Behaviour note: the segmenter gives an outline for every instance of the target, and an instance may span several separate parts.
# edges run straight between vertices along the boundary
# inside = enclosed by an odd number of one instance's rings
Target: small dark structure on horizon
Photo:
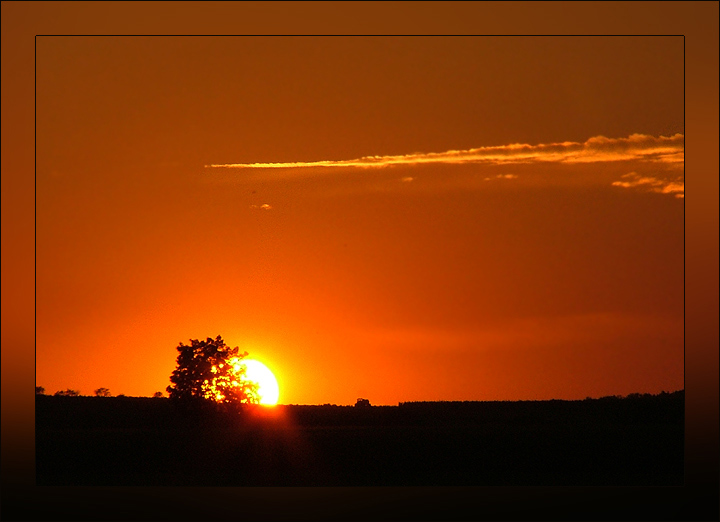
[[[358,398],[356,402],[355,407],[370,407],[371,405],[369,400],[367,399],[362,398]]]

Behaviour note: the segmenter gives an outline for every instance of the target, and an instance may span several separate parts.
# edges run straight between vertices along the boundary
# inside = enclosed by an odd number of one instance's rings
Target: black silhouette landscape
[[[679,486],[683,484],[684,434],[684,391],[669,393],[608,397],[578,401],[410,402],[392,406],[281,405],[273,407],[247,406],[241,415],[183,410],[167,398],[36,396],[37,485],[121,486],[412,486],[555,485],[600,486],[604,485]]]

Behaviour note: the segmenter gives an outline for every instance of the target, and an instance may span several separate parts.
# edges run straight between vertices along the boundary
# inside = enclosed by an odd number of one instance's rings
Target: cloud
[[[404,177],[400,180],[403,182],[407,182],[405,183],[411,182],[415,179],[412,177],[406,176],[408,177]]]
[[[516,144],[449,151],[386,156],[368,156],[357,159],[343,160],[325,160],[310,162],[263,163],[218,164],[207,165],[208,168],[258,169],[291,169],[344,167],[370,169],[401,165],[446,164],[496,164],[541,163],[595,163],[637,160],[670,164],[684,164],[684,134],[678,134],[668,137],[663,136],[657,137],[640,134],[634,134],[626,138],[609,138],[602,136],[593,137],[584,142],[568,142],[532,145],[526,144]]]
[[[673,195],[677,198],[684,198],[684,180],[682,177],[671,180],[648,176],[641,176],[635,172],[631,172],[622,176],[623,180],[613,182],[611,185],[626,188],[640,188],[648,191],[665,194],[669,194]]]
[[[517,175],[513,174],[500,174],[493,177],[485,177],[484,180],[486,181],[490,181],[494,179],[517,179],[518,177]]]
[[[251,209],[270,210],[273,208],[272,206],[268,204],[264,204],[260,205],[251,204],[250,207]]]
[[[654,332],[660,335],[676,335],[682,324],[682,318],[644,313],[606,312],[580,312],[572,314],[558,314],[513,318],[482,324],[475,323],[451,329],[430,323],[414,324],[397,328],[362,328],[354,333],[354,337],[363,339],[366,345],[392,347],[392,349],[431,353],[445,352],[467,348],[479,352],[534,349],[548,344],[554,347],[565,345],[576,351],[589,337],[602,340],[610,345],[620,337],[631,336],[644,332]]]

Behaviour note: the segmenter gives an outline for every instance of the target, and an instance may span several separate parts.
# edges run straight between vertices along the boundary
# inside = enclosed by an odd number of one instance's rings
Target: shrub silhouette
[[[258,385],[244,379],[245,368],[242,364],[242,360],[248,353],[239,353],[238,347],[230,348],[219,335],[215,340],[208,337],[206,341],[190,340],[190,346],[180,343],[178,347],[177,367],[172,373],[170,379],[172,385],[167,387],[168,396],[175,401],[187,404],[193,403],[198,404],[215,404],[229,406],[237,406],[242,404],[259,403]]]
[[[159,391],[158,391],[154,393],[152,397],[155,398],[162,398],[163,396],[163,392]]]
[[[95,390],[94,391],[94,395],[98,397],[109,397],[112,395],[111,394],[108,388],[102,387]]]
[[[65,390],[58,391],[53,395],[58,396],[71,396],[75,397],[80,395],[79,391],[71,389],[67,389]]]
[[[36,395],[44,395],[45,391],[45,388],[41,386],[37,386],[36,385],[35,390]]]

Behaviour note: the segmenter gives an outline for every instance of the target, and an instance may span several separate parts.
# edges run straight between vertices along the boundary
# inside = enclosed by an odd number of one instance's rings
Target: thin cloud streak
[[[650,176],[641,176],[634,171],[622,176],[623,180],[613,182],[611,185],[626,188],[640,188],[648,191],[665,194],[671,194],[678,198],[684,198],[684,179],[680,178],[673,180],[665,180]]]
[[[517,179],[518,177],[517,175],[513,174],[500,174],[493,177],[485,177],[484,180],[486,181],[490,181],[496,179]]]
[[[634,134],[626,138],[608,138],[601,136],[590,138],[585,143],[571,142],[532,145],[520,144],[477,148],[465,150],[454,150],[438,153],[417,153],[405,155],[383,156],[370,156],[349,160],[327,160],[311,162],[219,164],[206,165],[209,168],[260,169],[289,169],[323,167],[328,168],[334,167],[369,168],[382,168],[398,165],[408,166],[438,163],[447,164],[509,164],[541,162],[546,163],[594,163],[636,160],[681,165],[684,161],[684,134],[678,134],[668,137],[663,136],[657,137],[639,134]]]

